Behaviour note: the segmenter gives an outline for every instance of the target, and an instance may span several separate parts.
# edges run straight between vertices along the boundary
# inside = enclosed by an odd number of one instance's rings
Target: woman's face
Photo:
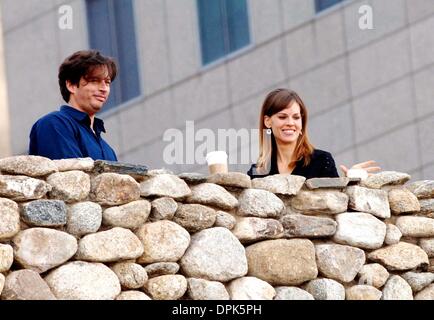
[[[264,123],[267,128],[271,128],[277,143],[289,144],[296,143],[302,131],[302,117],[300,111],[300,106],[296,101],[292,101],[286,108],[275,114],[270,117],[265,116]]]

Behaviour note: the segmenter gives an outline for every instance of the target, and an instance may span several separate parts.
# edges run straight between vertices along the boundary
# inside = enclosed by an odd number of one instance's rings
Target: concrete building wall
[[[4,47],[2,27],[2,13],[0,7],[0,157],[4,157],[9,156],[11,152],[10,143],[10,131],[9,124],[10,126],[9,115],[7,85],[5,68],[4,53]]]
[[[197,10],[195,0],[134,0],[142,95],[136,99],[102,114],[108,130],[107,139],[117,151],[122,161],[144,163],[152,167],[164,167],[177,171],[205,171],[206,167],[195,164],[169,165],[164,163],[163,154],[170,142],[162,140],[165,131],[170,128],[182,129],[185,149],[192,139],[187,137],[186,121],[194,121],[195,132],[202,128],[209,128],[217,134],[218,129],[257,129],[260,104],[268,92],[277,87],[289,87],[297,91],[306,102],[310,113],[309,133],[316,147],[332,152],[338,164],[350,164],[375,158],[385,170],[399,170],[411,173],[415,179],[430,178],[434,175],[434,72],[434,5],[431,0],[349,0],[316,15],[313,0],[248,0],[251,45],[228,57],[205,67],[201,63]],[[28,133],[33,122],[41,115],[56,108],[61,102],[57,87],[57,67],[64,57],[76,50],[88,47],[84,0],[63,1],[57,0],[44,1],[26,0],[25,6],[14,0],[4,0],[1,4],[4,13],[3,26],[7,72],[12,149],[13,154],[26,153]],[[57,26],[58,6],[67,3],[74,8],[74,30],[60,30]],[[373,6],[375,30],[361,30],[358,25],[360,5]],[[229,151],[241,157],[246,151],[257,150],[257,138],[255,134],[247,143]],[[249,164],[231,165],[231,170],[247,171]],[[29,51],[34,57],[28,59]]]

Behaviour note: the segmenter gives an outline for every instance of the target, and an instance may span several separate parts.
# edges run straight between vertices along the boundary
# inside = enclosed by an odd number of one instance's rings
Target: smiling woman
[[[276,89],[268,94],[263,104],[259,120],[259,146],[260,154],[256,164],[252,165],[247,174],[252,178],[263,177],[275,174],[291,174],[303,176],[307,178],[324,177],[339,177],[333,157],[329,152],[314,148],[309,139],[307,130],[308,116],[308,112],[304,103],[297,93],[293,91],[285,89]],[[353,166],[353,168],[362,169],[369,173],[381,170],[376,166],[374,161],[367,161]],[[342,164],[341,169],[346,176],[348,169]]]

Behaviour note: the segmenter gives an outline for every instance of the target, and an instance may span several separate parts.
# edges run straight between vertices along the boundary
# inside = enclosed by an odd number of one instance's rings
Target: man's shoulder
[[[72,123],[70,117],[68,117],[68,115],[63,112],[59,111],[54,111],[45,115],[38,119],[35,123],[35,125],[42,126],[46,125],[65,124]]]

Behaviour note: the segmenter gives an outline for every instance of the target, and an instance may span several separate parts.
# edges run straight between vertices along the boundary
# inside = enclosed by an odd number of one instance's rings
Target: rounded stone
[[[171,220],[173,217],[175,213],[178,208],[178,206],[177,202],[173,199],[169,197],[161,197],[163,198],[159,198],[152,201],[151,206],[152,207],[150,215],[151,220],[155,221],[160,220]]]
[[[386,268],[381,265],[377,263],[371,264],[365,264],[361,269],[359,273],[359,284],[362,284],[372,286],[376,288],[380,288],[385,284],[389,277],[389,273]]]
[[[152,300],[151,298],[141,291],[129,290],[130,291],[126,291],[120,292],[122,293],[118,295],[115,300]]]
[[[112,173],[103,173],[91,180],[91,189],[90,196],[91,200],[95,201],[103,205],[113,206],[120,205],[140,199],[140,189],[139,185],[131,176]]]
[[[63,300],[113,300],[121,293],[121,287],[118,278],[114,272],[108,267],[101,263],[92,263],[78,261],[68,263],[50,272],[45,278],[45,280],[57,298]]]
[[[87,235],[80,239],[78,245],[78,250],[76,256],[77,260],[83,260],[97,262],[115,262],[120,260],[135,259],[142,255],[144,250],[141,242],[131,230],[117,227],[116,227],[109,230]]]
[[[61,200],[68,202],[72,202],[81,201],[87,198],[89,194],[90,190],[90,179],[89,175],[81,171],[69,171],[67,172],[57,172],[50,175],[47,179],[47,183],[51,185],[52,189],[49,194],[50,198]]]
[[[98,231],[101,225],[102,217],[102,209],[100,205],[96,203],[90,202],[81,202],[72,205],[68,207],[67,214],[67,232],[76,236],[79,237],[92,233],[94,233]]]
[[[188,286],[188,293],[189,297],[193,300],[229,300],[229,295],[225,287],[222,283],[215,281],[209,281],[204,279],[192,278],[187,278]]]
[[[20,216],[18,206],[14,201],[4,198],[0,198],[0,210],[1,214],[0,225],[0,240],[5,240],[11,238],[15,235],[20,231]]]
[[[351,287],[346,290],[346,299],[349,300],[380,300],[382,295],[381,291],[372,286],[364,285],[356,285]]]
[[[132,289],[137,289],[143,287],[148,279],[147,273],[145,269],[140,265],[135,263],[129,262],[121,262],[117,263],[110,268],[114,271],[118,277],[121,285],[123,288]]]
[[[25,269],[12,272],[6,277],[5,286],[1,298],[3,300],[56,300],[56,298],[47,284],[37,272],[28,269]]]
[[[316,278],[318,274],[317,264],[315,258],[315,249],[313,244],[310,240],[300,239],[294,239],[290,240],[283,239],[273,240],[262,241],[246,247],[246,253],[249,269],[249,276],[253,276],[263,280],[275,286],[287,286],[298,285],[306,281],[311,280]]]
[[[13,263],[14,258],[13,253],[13,248],[9,245],[0,243],[0,273],[5,272],[9,270]]]
[[[44,176],[57,171],[57,167],[52,160],[44,157],[31,155],[20,155],[6,158],[0,159],[0,171],[17,175],[23,175],[31,177],[37,177]]]
[[[145,266],[145,269],[149,278],[165,275],[175,274],[179,271],[180,267],[177,263],[173,262],[160,262],[151,264]]]
[[[231,300],[272,300],[276,294],[275,289],[268,283],[262,280],[255,277],[243,277],[233,280],[227,285],[227,289],[230,296]]]
[[[41,200],[37,200],[24,204],[22,207],[21,215],[24,221],[30,225],[34,226],[47,227],[56,227],[65,225],[67,222],[67,208],[64,202],[59,200],[47,200],[43,199]]]
[[[409,284],[401,277],[397,275],[392,275],[386,283],[383,289],[382,300],[413,300],[412,290]]]
[[[191,233],[193,233],[213,226],[215,222],[216,216],[215,210],[209,207],[203,205],[197,204],[181,204],[178,208],[173,219],[174,222],[180,225],[184,228]]]
[[[274,300],[314,300],[313,296],[308,292],[300,288],[296,287],[277,287],[275,288],[276,292],[276,297],[275,295]]]
[[[398,244],[402,236],[402,234],[398,227],[392,224],[387,224],[386,227],[387,227],[386,232],[385,242],[387,245]]]
[[[42,273],[48,270],[64,263],[74,256],[77,250],[77,240],[73,236],[61,231],[45,228],[32,228],[21,231],[13,238],[14,250],[14,254],[16,261],[20,263],[24,268],[33,270],[39,273]]]
[[[309,292],[313,296],[315,300],[345,300],[345,289],[343,285],[336,281],[331,279],[316,279],[311,281],[306,285],[305,290]]]
[[[137,200],[121,206],[108,208],[103,213],[103,224],[105,225],[130,229],[136,229],[145,223],[150,213],[151,209],[151,205],[149,201],[145,200]]]
[[[243,276],[247,273],[248,269],[247,261],[244,248],[237,238],[226,228],[216,227],[200,231],[192,236],[190,245],[181,259],[180,264],[183,272],[186,276],[194,278],[201,278],[207,280],[225,282]]]
[[[223,227],[229,229],[227,230],[231,230],[235,227],[236,223],[236,220],[234,216],[224,211],[222,211],[218,210],[217,212],[216,210],[216,220],[214,226],[217,227]]]
[[[185,277],[181,275],[165,275],[149,279],[145,286],[146,292],[155,300],[176,300],[180,298],[184,295],[187,290],[187,281]]]
[[[136,232],[136,234],[144,246],[144,252],[142,256],[138,258],[138,263],[143,263],[148,264],[156,262],[176,262],[183,256],[190,243],[190,235],[184,228],[173,222],[164,220],[151,223],[147,223],[140,227]]]

